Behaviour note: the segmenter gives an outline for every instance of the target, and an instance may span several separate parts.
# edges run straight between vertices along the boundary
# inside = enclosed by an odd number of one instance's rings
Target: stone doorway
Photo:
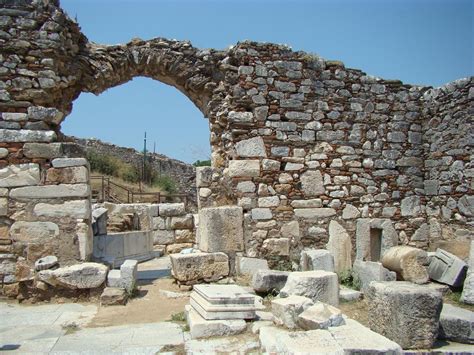
[[[356,233],[356,260],[379,262],[386,250],[398,244],[398,234],[393,226],[392,222],[388,219],[375,219],[361,218],[357,220]]]

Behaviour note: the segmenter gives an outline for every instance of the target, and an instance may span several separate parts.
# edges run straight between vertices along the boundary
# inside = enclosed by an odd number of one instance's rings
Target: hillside
[[[192,203],[196,204],[195,170],[194,166],[158,153],[152,153],[148,152],[147,155],[150,166],[156,176],[165,178],[173,182],[176,189],[176,193],[184,193],[189,195]],[[143,154],[132,148],[122,147],[93,138],[87,139],[68,136],[66,139],[83,147],[88,154],[92,153],[101,156],[111,156],[125,163],[135,167],[141,167],[143,160]]]

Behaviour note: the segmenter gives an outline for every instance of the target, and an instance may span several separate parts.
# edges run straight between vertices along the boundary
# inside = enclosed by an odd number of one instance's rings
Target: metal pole
[[[144,147],[143,164],[143,181],[146,182],[146,132],[145,130],[144,139]]]

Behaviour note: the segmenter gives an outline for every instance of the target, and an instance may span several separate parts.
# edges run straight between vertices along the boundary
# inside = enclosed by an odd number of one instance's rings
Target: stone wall
[[[54,236],[52,247],[59,257],[77,259],[88,256],[88,249],[78,234],[89,231],[88,211],[80,218],[48,216],[38,215],[35,210],[37,204],[64,203],[63,211],[76,211],[68,205],[88,200],[89,186],[84,180],[85,170],[70,166],[75,160],[55,166],[55,157],[74,157],[77,152],[73,146],[57,142],[61,123],[71,110],[73,100],[82,92],[100,93],[137,76],[145,76],[173,86],[185,94],[209,120],[213,168],[198,173],[199,206],[241,205],[243,211],[245,255],[264,256],[276,262],[297,261],[302,248],[327,246],[346,258],[339,264],[350,266],[358,245],[367,245],[366,238],[381,238],[380,243],[394,242],[429,248],[434,240],[468,238],[473,229],[472,158],[472,96],[473,78],[461,80],[439,89],[406,85],[399,81],[374,78],[359,70],[346,68],[341,62],[327,60],[279,45],[243,42],[225,51],[195,49],[190,43],[158,38],[147,41],[136,39],[127,44],[109,46],[90,43],[76,24],[65,16],[56,1],[0,0],[0,112],[1,226],[2,260],[23,258],[29,263],[47,251],[34,252],[35,240]],[[24,233],[12,224],[42,222],[40,231]],[[16,262],[15,273],[23,270],[22,262]]]

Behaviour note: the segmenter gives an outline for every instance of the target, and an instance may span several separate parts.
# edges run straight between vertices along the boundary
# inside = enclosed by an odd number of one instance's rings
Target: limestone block
[[[281,163],[279,161],[275,160],[267,159],[263,159],[262,162],[262,170],[271,171],[279,171]]]
[[[0,129],[0,141],[7,143],[32,142],[50,142],[56,140],[57,137],[55,131],[37,130],[30,130],[22,129],[18,130]]]
[[[365,292],[372,281],[396,281],[396,273],[384,268],[382,264],[378,262],[365,261],[359,260],[355,260],[353,267],[353,274],[360,284],[360,289]]]
[[[301,253],[300,266],[302,271],[321,270],[333,272],[335,271],[334,262],[334,258],[331,253],[327,250],[321,249],[311,249],[309,250],[303,250]]]
[[[166,221],[167,221],[166,217],[153,217],[152,222],[152,229],[154,230],[161,229],[159,230],[167,229],[167,225]]]
[[[89,260],[93,252],[93,231],[90,223],[78,222],[75,228],[75,233],[77,237],[79,249],[80,257],[81,260]]]
[[[252,276],[252,277],[260,270],[269,270],[268,264],[267,260],[263,259],[256,258],[252,258],[241,256],[237,256],[236,261],[236,270],[238,274]]]
[[[0,148],[0,158],[4,158],[8,156],[9,152],[8,149],[4,148]]]
[[[241,333],[246,329],[246,323],[244,319],[221,320],[207,320],[200,316],[190,305],[186,305],[185,308],[186,317],[192,339],[202,338],[233,335]]]
[[[295,216],[299,218],[308,219],[312,219],[325,218],[330,217],[336,215],[336,211],[332,208],[305,208],[303,209],[294,209]]]
[[[323,329],[327,329],[330,327],[336,327],[345,324],[345,322],[341,311],[337,308],[322,302],[318,302],[313,305],[307,308],[305,311],[298,315],[297,323],[301,328],[306,330]]]
[[[474,312],[445,303],[443,306],[440,317],[439,339],[445,339],[461,343],[474,344]]]
[[[284,237],[298,239],[300,235],[299,227],[300,228],[298,221],[292,221],[282,225],[281,230],[280,228],[281,236]]]
[[[128,293],[132,292],[135,286],[137,279],[137,268],[138,260],[127,260],[120,266],[120,270],[111,270],[107,277],[107,283],[109,287],[115,287],[125,289]]]
[[[59,228],[57,224],[50,222],[37,222],[17,221],[11,225],[10,230],[10,236],[14,241],[28,242],[38,240],[44,241],[50,238],[56,238],[59,234]]]
[[[181,216],[171,217],[170,228],[173,229],[193,229],[194,227],[193,216],[192,214],[188,214],[184,216]]]
[[[369,325],[371,329],[399,344],[404,349],[430,349],[437,338],[439,325],[439,319],[442,306],[442,299],[441,295],[438,291],[419,285],[404,281],[396,282],[372,282],[369,287],[367,292],[369,321]]]
[[[91,205],[89,200],[75,200],[73,201],[66,201],[62,203],[57,204],[41,203],[36,204],[32,212],[37,216],[44,217],[56,218],[67,217],[79,219],[91,219]]]
[[[27,119],[27,114],[23,113],[13,113],[5,112],[1,114],[3,120],[8,121],[26,121]]]
[[[340,286],[339,295],[339,299],[342,301],[346,302],[350,302],[358,300],[362,297],[362,293],[359,291],[342,286]]]
[[[62,143],[25,143],[23,147],[23,153],[26,157],[31,158],[40,158],[51,159],[60,157],[62,154]]]
[[[175,241],[175,231],[173,230],[155,230],[157,231],[153,231],[153,245],[164,245],[173,244]]]
[[[186,249],[189,249],[193,247],[193,243],[174,243],[176,244],[171,244],[166,246],[165,253],[168,254],[174,254],[179,253]]]
[[[251,211],[252,219],[255,220],[267,220],[272,219],[273,216],[272,211],[268,208],[253,208]]]
[[[206,252],[231,252],[242,251],[244,246],[243,231],[243,211],[241,207],[235,206],[222,206],[220,207],[203,208],[199,210],[199,233],[200,237],[199,244],[199,249]]]
[[[228,119],[233,122],[240,123],[249,123],[253,122],[254,118],[254,116],[252,112],[242,112],[230,111],[228,115]]]
[[[262,248],[266,250],[270,255],[276,255],[285,256],[289,255],[290,246],[290,242],[289,238],[267,238],[263,243]]]
[[[0,187],[5,187],[7,188],[34,185],[38,185],[40,181],[40,170],[38,164],[21,164],[17,165],[9,165],[4,168],[0,169]]]
[[[419,284],[427,283],[429,279],[427,267],[429,263],[427,253],[423,250],[408,246],[396,246],[387,250],[383,256],[382,261],[382,265],[389,270],[396,272],[399,280],[410,281]]]
[[[177,229],[179,230],[175,230],[175,239],[176,243],[180,243],[193,242],[195,241],[195,236],[193,231],[189,229]]]
[[[420,197],[418,196],[410,196],[403,199],[402,198],[401,205],[401,215],[404,216],[416,216],[421,213],[421,206]]]
[[[107,226],[108,214],[108,210],[105,208],[99,207],[101,208],[95,208],[92,212],[92,223],[93,235],[103,235],[107,234]]]
[[[106,287],[100,297],[100,304],[101,306],[124,305],[126,304],[128,299],[128,295],[126,291],[122,288],[112,287]]]
[[[284,271],[270,270],[259,270],[253,275],[252,284],[253,289],[257,292],[267,293],[273,290],[280,291],[284,286],[288,278],[289,272]]]
[[[229,163],[228,173],[230,177],[256,177],[260,176],[260,160],[230,160]]]
[[[322,207],[322,200],[320,199],[309,199],[307,200],[295,200],[291,202],[291,206],[295,208],[318,208]]]
[[[237,189],[239,192],[246,193],[251,193],[255,192],[255,188],[256,188],[255,184],[251,181],[242,181],[237,184]]]
[[[36,121],[44,121],[50,123],[57,124],[61,123],[62,118],[65,117],[63,113],[55,108],[48,108],[40,106],[30,106],[28,109],[28,119]]]
[[[468,263],[468,269],[466,278],[464,282],[462,294],[460,301],[469,304],[474,304],[474,241],[471,240],[470,245],[470,249]]]
[[[89,166],[89,165],[88,161],[84,158],[57,158],[52,160],[52,166],[55,168],[65,168],[70,167],[85,166]]]
[[[303,193],[308,197],[319,196],[325,193],[325,189],[323,183],[322,173],[318,170],[314,171],[313,170],[309,170],[302,174],[300,178]]]
[[[473,217],[474,215],[474,196],[464,195],[458,201],[457,206],[460,212],[464,215],[469,217]]]
[[[398,234],[392,223],[389,219],[378,219],[358,218],[356,226],[356,259],[360,260],[376,262],[380,260],[384,253],[390,248],[398,244]]]
[[[50,269],[54,267],[59,265],[58,258],[55,256],[51,255],[38,259],[35,263],[35,270],[38,271]]]
[[[157,205],[159,210],[159,215],[163,217],[169,217],[178,216],[182,215],[186,213],[184,203],[161,203]]]
[[[343,219],[354,219],[359,217],[360,215],[360,211],[354,206],[350,204],[347,204],[343,211],[342,216]]]
[[[207,167],[196,167],[196,186],[200,188],[203,187],[209,187],[212,182],[213,171],[212,167],[211,167],[205,166]]]
[[[314,304],[312,300],[306,297],[296,295],[292,295],[285,298],[279,298],[272,300],[271,304],[272,308],[272,312],[274,319],[275,324],[279,325],[283,325],[288,328],[291,329],[297,328],[298,316],[303,312]]]
[[[98,263],[86,262],[88,263],[78,264],[53,270],[44,270],[39,272],[39,279],[55,287],[63,287],[71,289],[89,289],[101,286],[105,281],[108,270],[107,266]]]
[[[7,198],[0,198],[0,216],[6,216],[8,213],[8,202]]]
[[[326,249],[333,255],[334,259],[335,271],[338,272],[343,272],[352,269],[352,258],[351,260],[352,246],[351,239],[349,235],[345,229],[337,222],[335,220],[331,220],[329,224],[329,239],[326,245]]]
[[[284,288],[280,292],[280,297],[286,297],[293,295],[305,296],[311,299],[315,302],[320,301],[334,306],[338,306],[339,300],[339,287],[337,274],[330,272],[319,270],[314,271],[292,272],[289,276]]]
[[[80,166],[76,167],[56,168],[51,168],[47,170],[46,181],[47,183],[58,184],[66,184],[87,183],[89,180],[89,170],[84,166]]]
[[[278,207],[280,203],[280,200],[278,196],[271,196],[267,197],[262,197],[258,198],[258,207],[262,208],[269,207]]]
[[[244,157],[265,157],[267,156],[264,142],[262,137],[255,137],[248,139],[237,142],[235,145],[237,156]]]
[[[431,259],[428,270],[430,279],[455,287],[460,287],[463,283],[466,276],[467,264],[456,256],[442,249],[438,248],[435,255]]]
[[[60,185],[32,186],[15,188],[10,191],[10,198],[21,200],[40,199],[70,198],[90,198],[90,186],[87,184],[58,184]]]
[[[229,261],[226,254],[219,252],[217,253],[202,253],[180,254],[171,254],[170,258],[172,269],[172,276],[180,282],[188,283],[193,282],[195,283],[200,280],[216,280],[229,275]]]

